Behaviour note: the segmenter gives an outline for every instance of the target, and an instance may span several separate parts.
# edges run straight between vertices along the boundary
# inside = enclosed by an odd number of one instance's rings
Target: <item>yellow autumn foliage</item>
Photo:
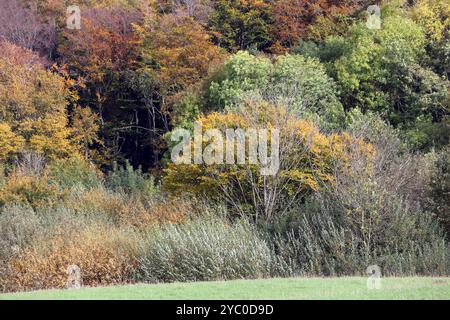
[[[61,201],[64,197],[64,193],[60,191],[56,185],[49,183],[48,178],[45,174],[39,177],[22,175],[16,173],[12,173],[0,188],[0,207],[5,205],[14,203],[28,205],[34,208],[43,207],[50,207]]]
[[[11,128],[8,124],[4,122],[0,122],[0,160],[6,160],[9,154],[13,154],[19,151],[23,144],[24,140],[21,136],[16,135],[11,129]]]
[[[413,9],[413,17],[423,28],[428,37],[433,41],[439,41],[443,39],[445,35],[445,32],[449,30],[450,26],[450,5],[448,0],[419,0]]]
[[[70,83],[63,77],[46,69],[38,63],[33,64],[23,63],[7,57],[0,57],[0,159],[4,159],[16,153],[30,151],[39,153],[50,159],[56,159],[75,156],[79,156],[81,149],[80,142],[73,138],[73,129],[68,126],[67,105],[75,98],[70,88]]]
[[[0,290],[9,292],[42,289],[66,288],[67,279],[67,267],[74,264],[80,267],[83,286],[94,286],[129,283],[132,279],[133,271],[136,267],[134,257],[136,249],[136,238],[133,233],[114,228],[103,226],[89,226],[85,229],[69,235],[65,230],[55,230],[56,236],[40,239],[19,255],[8,261],[8,276],[0,278]]]
[[[219,129],[225,138],[225,129],[231,129],[267,128],[269,133],[276,128],[280,130],[280,169],[276,176],[268,178],[261,176],[260,171],[261,166],[248,164],[242,165],[226,165],[185,164],[177,165],[171,162],[165,170],[163,186],[166,190],[174,194],[188,193],[197,196],[207,195],[213,197],[223,197],[223,186],[229,185],[231,189],[237,190],[241,189],[245,195],[251,198],[255,188],[263,188],[268,179],[285,181],[280,191],[288,195],[298,194],[305,195],[321,188],[324,184],[333,183],[333,167],[338,162],[346,162],[355,156],[372,157],[375,151],[371,145],[346,133],[328,135],[321,132],[317,126],[309,120],[296,118],[288,114],[284,107],[274,107],[267,104],[247,105],[241,113],[213,113],[198,118],[198,122],[204,131],[211,129]],[[252,182],[249,182],[249,172],[251,172]],[[248,151],[248,136],[245,143]],[[207,141],[203,141],[203,148],[207,145]]]

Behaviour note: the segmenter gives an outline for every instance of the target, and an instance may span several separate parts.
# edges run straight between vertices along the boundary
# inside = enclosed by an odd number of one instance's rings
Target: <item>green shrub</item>
[[[336,163],[334,169],[334,182],[316,194],[312,200],[301,205],[268,228],[271,234],[275,234],[275,251],[279,256],[296,274],[325,275],[352,275],[364,273],[366,267],[373,264],[379,264],[386,274],[399,275],[408,274],[440,275],[449,273],[449,248],[438,225],[431,214],[427,212],[430,202],[427,196],[430,178],[434,171],[434,154],[422,156],[409,153],[399,138],[395,130],[385,124],[375,115],[370,113],[364,114],[354,111],[349,114],[349,130],[355,135],[373,143],[376,149],[374,158],[368,159],[357,155],[344,164]]]
[[[316,59],[295,55],[288,54],[276,57],[274,64],[267,57],[257,57],[241,51],[230,57],[221,70],[216,75],[206,92],[207,104],[219,108],[235,112],[241,109],[245,105],[244,101],[258,99],[280,106],[285,106],[288,112],[301,118],[310,117],[319,120],[321,125],[328,129],[340,128],[343,122],[344,110],[337,96],[337,86],[333,79],[327,75],[325,67]]]
[[[436,168],[436,171],[432,177],[430,184],[430,195],[432,202],[433,211],[436,215],[438,219],[445,229],[447,233],[447,237],[450,239],[450,145],[439,153],[438,158],[435,164]]]
[[[60,186],[61,189],[72,188],[76,186],[81,186],[87,189],[92,189],[102,185],[102,181],[99,172],[94,166],[83,160],[79,159],[66,159],[64,160],[58,160],[52,163],[49,167],[49,174],[50,180]]]
[[[259,238],[255,229],[248,223],[242,221],[232,224],[216,218],[200,219],[178,225],[172,224],[156,229],[150,229],[141,250],[141,254],[138,259],[140,263],[138,279],[146,281],[161,281],[165,282],[184,281],[194,281],[225,280],[243,278],[255,278],[268,277],[270,273],[272,258],[271,252],[266,242]]]
[[[127,161],[124,167],[119,166],[115,163],[112,171],[108,175],[105,183],[107,188],[117,192],[124,192],[131,195],[140,195],[144,196],[151,197],[155,195],[157,191],[157,187],[155,185],[155,181],[153,177],[142,173],[141,167],[136,170]]]
[[[438,223],[429,212],[430,204],[428,197],[429,183],[434,170],[434,155],[416,155],[408,153],[396,136],[395,131],[382,129],[387,127],[375,117],[368,114],[350,122],[350,128],[353,133],[374,143],[376,150],[375,157],[371,159],[358,156],[352,157],[346,164],[335,162],[333,183],[320,190],[309,202],[300,205],[294,210],[280,219],[268,229],[274,237],[274,248],[280,259],[297,274],[322,275],[352,275],[363,274],[369,265],[378,264],[386,275],[444,275],[450,273],[450,248]],[[441,171],[438,177],[445,180],[445,172]],[[442,200],[442,193],[436,196]]]

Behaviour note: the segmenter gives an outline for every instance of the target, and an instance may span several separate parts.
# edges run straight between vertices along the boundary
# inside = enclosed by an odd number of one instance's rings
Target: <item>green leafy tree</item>
[[[290,113],[299,116],[319,116],[331,126],[339,125],[343,117],[343,109],[337,97],[337,87],[333,80],[327,75],[324,67],[318,60],[297,55],[286,55],[277,57],[273,63],[267,58],[253,56],[246,52],[239,52],[230,58],[212,81],[207,93],[209,104],[215,108],[231,110],[239,109],[245,99],[261,99],[277,105],[284,105]]]
[[[435,71],[449,79],[450,77],[450,6],[446,0],[419,0],[412,10],[413,19],[423,28],[426,34],[428,43],[427,47],[429,55],[430,64],[433,66]]]
[[[209,26],[210,31],[213,33],[215,41],[218,45],[232,51],[252,48],[260,50],[266,49],[272,44],[273,38],[271,30],[273,26],[273,18],[271,13],[272,7],[271,1],[263,0],[216,0],[213,12],[210,19]]]
[[[394,14],[383,18],[383,26],[381,30],[370,30],[363,24],[354,27],[350,37],[346,39],[349,43],[341,51],[341,56],[336,59],[332,71],[335,75],[342,92],[342,101],[347,109],[356,107],[363,111],[372,110],[378,112],[393,125],[408,130],[416,128],[416,122],[424,118],[428,119],[433,123],[440,123],[448,114],[448,89],[449,83],[422,64],[425,56],[426,38],[422,28],[412,20],[398,14]],[[414,146],[422,149],[426,145],[418,143]],[[424,140],[436,140],[436,137],[429,137]]]
[[[214,109],[232,108],[241,102],[245,94],[249,92],[256,91],[262,88],[266,88],[269,83],[269,78],[273,68],[271,61],[267,58],[254,56],[245,51],[240,51],[229,58],[225,64],[212,79],[212,81],[206,93],[209,105]]]

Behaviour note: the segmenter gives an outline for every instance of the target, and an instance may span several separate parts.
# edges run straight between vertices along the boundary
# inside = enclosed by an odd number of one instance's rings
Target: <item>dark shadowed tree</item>
[[[137,39],[133,32],[133,23],[138,23],[141,17],[139,12],[120,7],[96,8],[82,7],[82,30],[63,29],[63,39],[58,49],[60,63],[67,65],[70,75],[74,78],[83,78],[84,86],[79,88],[80,98],[80,103],[85,106],[89,106],[99,117],[102,138],[104,139],[107,152],[107,159],[113,158],[120,159],[125,156],[132,159],[133,164],[134,151],[142,147],[140,141],[142,133],[141,128],[147,129],[147,125],[143,125],[141,118],[140,102],[134,91],[127,86],[128,80],[137,68],[138,64]]]

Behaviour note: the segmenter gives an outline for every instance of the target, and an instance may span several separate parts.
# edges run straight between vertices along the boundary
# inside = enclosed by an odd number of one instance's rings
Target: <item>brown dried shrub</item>
[[[135,256],[137,248],[137,237],[133,232],[105,226],[90,226],[69,236],[65,230],[57,230],[56,235],[38,240],[31,246],[12,259],[7,263],[5,276],[0,278],[0,288],[4,291],[24,291],[57,288],[65,288],[67,280],[67,268],[71,265],[76,265],[80,267],[83,286],[96,286],[129,283],[133,277],[133,271],[136,267]]]
[[[181,223],[195,211],[197,206],[190,201],[176,199],[164,199],[157,197],[149,199],[144,197],[136,196],[130,196],[124,193],[112,192],[102,188],[98,188],[85,192],[73,197],[69,198],[66,206],[80,213],[104,213],[115,221],[118,225],[130,225],[139,229],[143,229],[150,225],[156,224],[160,224],[168,222],[173,223]]]

